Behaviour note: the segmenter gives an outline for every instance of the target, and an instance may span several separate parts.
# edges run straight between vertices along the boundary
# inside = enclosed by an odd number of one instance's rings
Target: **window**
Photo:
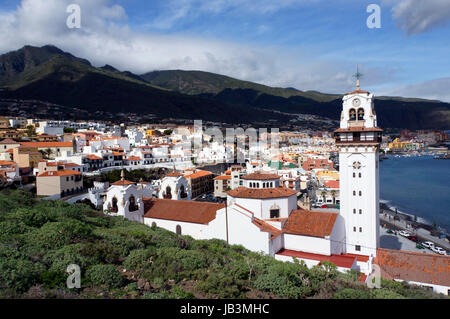
[[[353,213],[356,214],[356,209],[353,209]]]
[[[129,198],[129,210],[130,212],[137,211],[139,208],[136,202],[136,200],[134,196],[132,194]]]
[[[176,228],[176,233],[177,235],[181,235],[182,234],[182,230],[180,225],[177,225]]]
[[[360,174],[359,172],[359,178],[363,177],[362,176],[361,172]]]
[[[352,121],[356,120],[356,113],[355,109],[350,109],[349,114],[349,120]]]
[[[359,232],[362,232],[362,227],[359,227]]]
[[[271,209],[270,212],[270,216],[271,220],[273,218],[279,218],[279,209]]]
[[[359,209],[359,213],[361,216],[362,212],[362,209]]]
[[[353,178],[357,177],[356,176],[356,173],[353,173]]]
[[[359,196],[362,196],[362,192],[360,190],[359,192]]]
[[[360,245],[356,245],[355,248],[356,251],[361,251],[361,246]]]
[[[356,227],[353,227],[353,231],[356,232]]]
[[[364,120],[364,110],[363,108],[359,108],[358,111],[358,120]]]
[[[356,191],[353,191],[353,195],[356,196]]]

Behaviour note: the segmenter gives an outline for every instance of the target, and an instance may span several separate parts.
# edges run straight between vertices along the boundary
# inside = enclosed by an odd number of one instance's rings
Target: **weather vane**
[[[354,76],[357,80],[357,88],[359,91],[360,87],[360,78],[364,75],[360,73],[359,70],[359,65],[357,65],[357,70],[356,74],[353,75],[353,78]]]

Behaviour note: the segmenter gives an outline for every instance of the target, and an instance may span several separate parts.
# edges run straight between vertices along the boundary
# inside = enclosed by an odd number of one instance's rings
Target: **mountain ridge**
[[[220,122],[237,123],[266,122],[271,119],[287,124],[293,117],[286,114],[312,114],[336,119],[340,119],[341,101],[342,95],[325,93],[314,91],[302,91],[295,88],[279,88],[237,79],[223,75],[201,71],[165,70],[154,71],[139,75],[126,71],[121,72],[113,66],[94,67],[88,60],[76,57],[54,46],[48,45],[40,48],[27,46],[0,56],[0,96],[4,98],[17,98],[38,99],[74,107],[81,107],[90,110],[98,109],[129,113],[152,114],[162,117],[211,120]],[[377,97],[375,105],[381,127],[388,128],[426,129],[430,128],[445,129],[450,128],[450,104],[437,101],[396,97]]]

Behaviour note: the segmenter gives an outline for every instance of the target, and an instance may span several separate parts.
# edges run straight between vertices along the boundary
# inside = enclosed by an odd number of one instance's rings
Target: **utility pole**
[[[228,220],[227,205],[227,201],[228,203],[227,197],[225,203],[225,207],[226,223],[226,239],[228,245],[229,243],[228,227]]]

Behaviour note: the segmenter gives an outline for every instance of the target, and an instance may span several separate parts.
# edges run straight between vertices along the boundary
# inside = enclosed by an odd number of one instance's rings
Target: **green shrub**
[[[13,258],[0,258],[0,286],[5,286],[17,292],[23,292],[27,291],[30,287],[39,282],[41,273],[45,272],[45,267],[40,263],[20,258],[19,259]]]
[[[210,296],[215,295],[221,298],[242,298],[245,296],[243,287],[230,275],[219,271],[215,272],[211,272],[205,280],[201,280],[196,284],[196,288],[200,291]]]
[[[96,285],[105,285],[109,288],[117,288],[122,287],[125,281],[124,278],[114,265],[94,265],[87,270],[86,275],[87,279],[92,283]]]
[[[66,283],[67,277],[60,272],[59,272],[46,271],[41,274],[40,279],[40,281],[46,289],[51,289],[59,287],[63,287]]]
[[[406,298],[396,292],[385,289],[372,289],[371,292],[371,298],[378,299],[404,299]]]
[[[97,263],[103,262],[109,264],[114,264],[119,263],[121,252],[119,248],[103,240],[93,242],[89,242],[83,245],[79,251],[82,256],[88,257],[97,261]]]
[[[101,259],[95,256],[86,256],[81,253],[85,245],[81,244],[75,244],[73,245],[68,245],[55,250],[50,251],[43,256],[43,262],[49,266],[49,271],[58,273],[65,274],[68,266],[71,264],[77,264],[83,272],[89,267],[98,263],[101,262]]]
[[[151,266],[152,262],[152,258],[154,257],[156,253],[156,249],[152,247],[152,248],[143,249],[139,249],[131,251],[129,255],[125,261],[123,263],[123,267],[128,270],[128,269],[133,270],[145,269]]]
[[[47,223],[40,228],[34,230],[27,235],[27,245],[33,247],[40,249],[57,249],[69,244],[89,239],[92,231],[91,227],[80,221],[76,220],[68,220],[61,222],[51,222]]]
[[[371,298],[371,294],[369,290],[367,289],[361,289],[343,288],[334,295],[334,299],[369,299]]]

